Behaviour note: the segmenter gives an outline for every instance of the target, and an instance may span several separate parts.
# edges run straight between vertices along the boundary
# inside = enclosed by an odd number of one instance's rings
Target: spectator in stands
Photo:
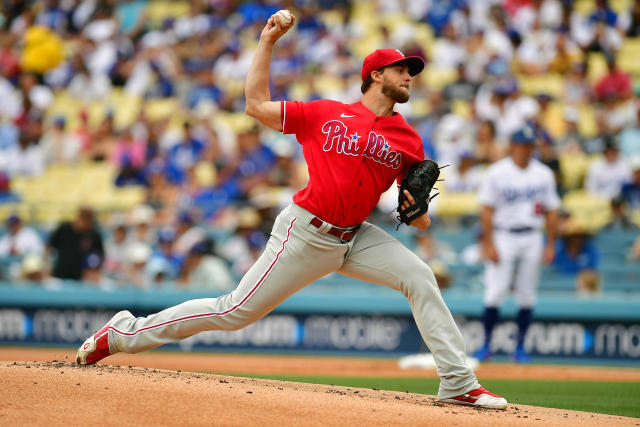
[[[134,185],[147,186],[148,182],[143,170],[146,163],[146,145],[144,141],[134,138],[130,127],[123,132],[123,136],[119,139],[111,153],[111,161],[115,164],[118,169],[118,175],[116,176],[115,185],[120,187],[123,186]]]
[[[562,183],[562,172],[560,167],[560,163],[558,158],[558,154],[555,148],[553,139],[552,138],[545,128],[539,125],[535,125],[536,133],[536,145],[537,147],[539,160],[545,165],[549,167],[553,173],[556,184],[556,189],[561,196],[564,194],[565,190]]]
[[[230,200],[236,200],[247,196],[253,188],[266,183],[268,179],[268,173],[275,163],[276,157],[272,150],[261,141],[260,130],[256,125],[240,132],[237,137],[237,147],[238,151],[237,156],[225,165],[219,172],[218,178],[220,182],[218,189],[224,191]]]
[[[561,237],[557,240],[556,247],[556,256],[554,262],[554,269],[560,273],[576,277],[578,285],[585,286],[594,281],[593,277],[597,272],[599,267],[600,253],[597,248],[591,241],[591,234],[587,231],[585,227],[572,220],[564,229]]]
[[[0,204],[7,203],[12,203],[20,201],[20,197],[16,194],[11,192],[10,185],[10,178],[6,172],[0,172]]]
[[[126,262],[130,240],[128,234],[128,228],[123,218],[116,218],[114,226],[105,243],[105,254],[103,266],[106,274],[118,280],[123,268],[123,267]]]
[[[586,142],[585,138],[578,129],[579,115],[579,111],[575,108],[570,106],[565,108],[563,116],[565,124],[566,131],[563,137],[555,140],[555,146],[559,155],[567,154],[568,155],[574,155],[582,153],[585,151]]]
[[[184,261],[184,257],[175,253],[173,246],[176,239],[176,232],[172,229],[168,228],[159,231],[158,236],[158,240],[156,248],[151,257],[147,266],[147,275],[155,282],[159,281],[158,274],[162,274],[161,280],[171,280],[176,279],[181,271]]]
[[[128,246],[127,261],[124,266],[121,281],[124,286],[132,285],[138,288],[145,289],[149,288],[152,284],[147,275],[146,271],[147,263],[152,255],[152,251],[149,245],[143,242],[137,241]]]
[[[556,33],[555,56],[549,65],[548,72],[560,74],[564,75],[569,71],[572,66],[572,64],[582,59],[583,54],[579,46],[564,33],[560,31]]]
[[[484,28],[484,43],[489,51],[493,53],[497,57],[504,61],[509,62],[513,57],[514,46],[509,36],[508,17],[502,5],[498,4],[492,4],[489,9],[489,21]]]
[[[0,158],[6,157],[3,153],[18,146],[19,134],[19,129],[2,111],[2,106],[0,103]],[[0,80],[0,100],[3,95],[2,84]],[[3,165],[0,163],[0,169],[4,169]]]
[[[631,181],[623,185],[621,191],[621,195],[626,201],[628,203],[632,210],[640,210],[640,154],[631,159],[630,164],[632,171],[632,177]]]
[[[539,107],[538,112],[533,120],[538,124],[538,126],[544,129],[545,133],[554,138],[562,137],[566,132],[564,118],[551,106],[555,100],[555,97],[545,91],[541,91],[536,94],[535,98]]]
[[[0,37],[0,75],[10,80],[14,80],[20,73],[20,59],[16,51],[16,44],[19,40],[11,35],[4,32],[4,37]],[[0,111],[4,110],[0,107]]]
[[[261,219],[257,210],[250,205],[239,210],[236,215],[236,226],[234,234],[222,244],[219,250],[219,254],[230,263],[233,273],[241,278],[256,260],[256,248],[264,242],[266,245],[266,240],[263,233],[259,229]]]
[[[165,169],[163,161],[157,158],[149,162],[146,168],[146,173],[145,177],[148,184],[148,189],[146,199],[147,204],[148,204],[156,209],[160,209],[167,206],[175,206],[179,193],[179,187],[170,184],[165,173]]]
[[[20,273],[18,279],[24,281],[38,283],[43,283],[47,277],[45,264],[41,254],[31,253],[23,257],[20,268]]]
[[[216,105],[224,105],[224,101],[225,95],[223,91],[216,83],[216,76],[211,70],[205,69],[197,72],[197,83],[189,92],[187,96],[187,104],[189,108],[196,109],[201,102],[211,102]]]
[[[625,127],[618,136],[620,146],[620,150],[624,156],[628,158],[640,156],[640,144],[637,143],[640,141],[640,103],[636,107],[636,122],[632,125]]]
[[[533,75],[545,73],[549,68],[551,63],[560,55],[567,55],[566,50],[566,44],[563,44],[564,37],[558,35],[550,29],[544,28],[540,25],[540,20],[534,18],[532,28],[524,33],[521,33],[522,41],[518,47],[516,53],[520,66],[521,71],[527,74]]]
[[[167,98],[175,95],[174,83],[171,76],[167,74],[164,70],[152,61],[150,64],[151,75],[150,79],[150,83],[147,87],[143,95],[145,99],[162,98]]]
[[[43,151],[36,141],[32,141],[24,131],[20,135],[18,146],[0,153],[0,167],[6,171],[12,176],[38,177],[44,172],[45,168]]]
[[[465,73],[465,67],[464,62],[459,62],[456,66],[457,76],[455,81],[447,84],[444,88],[442,93],[445,100],[450,103],[454,100],[472,101],[477,89],[477,85],[468,80]]]
[[[586,77],[586,65],[580,62],[572,63],[564,80],[562,100],[565,105],[573,106],[575,107],[586,104],[589,100],[592,92],[591,88]]]
[[[121,165],[116,177],[114,183],[117,187],[134,186],[143,186],[147,187],[149,184],[147,178],[142,169],[134,167],[128,157],[124,157],[121,163]]]
[[[86,109],[82,109],[79,113],[76,128],[71,131],[71,134],[73,138],[78,140],[81,148],[81,159],[88,159],[91,148],[93,145],[93,140],[94,136],[89,123],[89,117],[88,113]]]
[[[98,253],[91,253],[85,258],[82,276],[82,282],[105,289],[111,289],[114,283],[112,279],[103,275],[103,259]]]
[[[609,97],[613,96],[614,98],[623,100],[628,99],[633,95],[633,84],[630,74],[619,68],[615,56],[609,56],[607,59],[607,74],[600,79],[595,86],[594,91],[599,100],[604,100]]]
[[[625,34],[629,37],[640,37],[640,2],[635,1],[631,7],[630,18],[630,22],[628,27]]]
[[[91,143],[85,152],[85,157],[93,161],[105,161],[111,157],[111,153],[115,144],[116,139],[115,124],[115,114],[113,110],[108,110],[106,113],[104,118],[95,131],[91,135],[90,141]]]
[[[124,130],[114,146],[112,151],[110,160],[116,167],[122,169],[125,163],[125,162],[135,169],[140,170],[144,167],[146,160],[146,146],[145,142],[134,137],[131,126]]]
[[[155,243],[156,237],[154,227],[154,221],[156,213],[148,204],[141,204],[132,209],[130,216],[130,222],[133,229],[133,233],[130,237],[132,242],[139,242],[151,245]]]
[[[457,167],[455,164],[447,171],[446,178],[444,183],[448,191],[453,192],[474,192],[478,190],[483,174],[483,168],[480,166],[476,166],[476,160],[470,152],[465,152],[461,154]]]
[[[104,73],[90,73],[86,66],[82,57],[79,53],[71,57],[70,66],[74,74],[69,84],[67,89],[70,96],[79,100],[83,100],[87,102],[103,100],[108,96],[112,88],[110,78]]]
[[[180,257],[185,257],[193,246],[206,239],[206,234],[205,230],[196,224],[193,214],[185,211],[178,215],[176,227],[176,237],[173,243],[173,253]]]
[[[592,195],[608,200],[610,200],[620,193],[623,185],[631,180],[631,170],[627,161],[619,155],[619,151],[616,143],[613,137],[605,136],[604,139],[605,145],[603,157],[595,160],[591,163],[587,172],[585,183],[585,189]]]
[[[614,91],[605,93],[604,97],[596,107],[595,111],[596,115],[596,122],[598,130],[601,134],[617,134],[624,128],[632,126],[636,123],[636,118],[637,114],[635,105],[632,99],[621,99]]]
[[[475,106],[477,110],[478,116],[481,120],[491,120],[495,126],[497,138],[501,142],[506,143],[512,134],[517,130],[524,126],[526,122],[534,117],[539,110],[539,106],[533,98],[524,95],[520,93],[517,81],[513,78],[507,78],[499,81],[491,88],[485,86],[485,90],[480,89],[475,101]]]
[[[452,70],[458,67],[459,64],[463,63],[465,57],[466,51],[464,43],[458,37],[454,27],[450,24],[445,24],[443,31],[443,36],[435,41],[433,48],[432,59],[431,65],[436,68],[447,70]]]
[[[93,210],[87,207],[81,207],[78,211],[76,218],[71,222],[63,222],[51,233],[46,252],[49,259],[52,249],[55,253],[52,276],[60,279],[81,280],[85,259],[90,254],[95,253],[102,257],[104,256],[104,250],[102,237],[95,219]]]
[[[600,276],[597,272],[590,270],[586,270],[579,273],[577,277],[577,281],[576,286],[578,294],[584,296],[588,296],[599,295],[601,292],[601,288],[602,280]]]
[[[435,140],[434,136],[435,130],[440,121],[443,116],[450,112],[450,109],[447,102],[445,102],[441,91],[435,90],[429,90],[427,94],[427,98],[430,108],[429,112],[418,121],[410,121],[422,139],[424,150],[428,157],[436,158],[435,149]]]
[[[603,52],[604,54],[613,55],[620,48],[622,41],[620,28],[621,23],[615,11],[609,5],[609,0],[597,0],[595,9],[586,21],[579,25],[583,28],[577,29],[574,33],[574,37],[581,41],[583,47],[590,51]]]
[[[119,33],[133,40],[137,39],[144,30],[148,16],[147,10],[148,6],[148,0],[127,0],[116,2],[114,13],[119,25]]]
[[[70,133],[66,131],[66,119],[61,116],[55,118],[52,127],[44,133],[39,143],[43,153],[44,161],[46,165],[59,164],[74,164],[79,160],[82,147],[79,139],[73,137]]]
[[[495,162],[504,157],[505,153],[505,149],[499,146],[495,138],[495,126],[490,120],[485,120],[480,122],[476,127],[477,127],[475,139],[475,152],[474,156],[477,162],[478,163],[485,166]]]
[[[435,129],[433,134],[438,162],[443,165],[452,165],[456,168],[460,163],[464,155],[469,155],[473,149],[473,127],[470,121],[458,114],[450,113],[442,117]]]
[[[640,228],[629,218],[627,210],[628,203],[622,194],[621,194],[611,199],[611,204],[610,202],[612,218],[602,229],[606,231],[635,231]]]
[[[486,71],[486,67],[489,62],[492,53],[484,42],[483,32],[479,30],[475,30],[466,40],[466,52],[464,64],[465,72],[465,76],[468,81],[476,85],[476,89],[484,80]]]
[[[205,143],[192,135],[192,124],[186,121],[183,125],[183,131],[181,141],[170,149],[167,155],[167,176],[171,184],[180,184],[184,182],[188,170],[193,167],[196,163],[202,159],[205,153]]]
[[[0,238],[0,257],[17,256],[21,257],[30,254],[42,255],[44,251],[44,245],[42,239],[36,231],[29,227],[24,226],[20,217],[15,214],[11,214],[6,221],[7,233]]]
[[[177,284],[180,288],[193,290],[202,289],[225,291],[232,289],[235,285],[231,272],[225,261],[215,255],[213,248],[213,243],[210,239],[195,244],[189,251],[186,258]]]

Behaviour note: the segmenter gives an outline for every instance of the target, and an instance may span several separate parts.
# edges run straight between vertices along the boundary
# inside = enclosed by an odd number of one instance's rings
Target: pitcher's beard
[[[401,90],[395,87],[383,83],[381,91],[384,95],[392,99],[398,103],[406,103],[409,99],[409,93]]]

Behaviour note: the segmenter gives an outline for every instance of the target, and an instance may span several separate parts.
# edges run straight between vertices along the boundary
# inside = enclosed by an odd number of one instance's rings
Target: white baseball
[[[280,18],[280,22],[282,26],[288,26],[290,23],[292,18],[291,17],[291,13],[287,10],[280,10],[276,13],[278,14]]]

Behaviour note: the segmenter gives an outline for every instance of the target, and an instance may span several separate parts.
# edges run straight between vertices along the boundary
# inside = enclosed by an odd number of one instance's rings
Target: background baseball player
[[[553,262],[557,215],[560,203],[552,171],[532,156],[535,148],[536,135],[533,126],[526,126],[511,136],[511,156],[492,164],[487,170],[478,195],[482,209],[483,243],[486,260],[484,280],[485,286],[485,309],[483,320],[485,331],[484,346],[473,355],[482,361],[491,357],[491,338],[493,329],[498,319],[498,310],[513,284],[519,309],[517,317],[518,330],[517,343],[513,356],[516,361],[525,363],[530,361],[530,357],[524,349],[524,339],[532,317],[532,309],[535,304],[541,261],[549,263]],[[546,245],[541,229],[546,224]]]
[[[310,176],[308,186],[294,196],[294,203],[282,211],[276,219],[265,251],[232,292],[219,298],[192,300],[144,318],[136,318],[127,311],[118,312],[100,331],[88,338],[78,351],[78,364],[90,364],[116,352],[135,353],[179,340],[205,330],[237,330],[262,318],[288,297],[308,284],[334,271],[359,279],[388,286],[403,293],[408,299],[421,334],[433,353],[441,380],[438,396],[442,400],[491,408],[506,408],[506,400],[489,392],[479,385],[473,372],[465,365],[466,353],[463,338],[441,296],[431,269],[398,241],[375,226],[364,221],[383,193],[414,164],[424,159],[422,143],[418,135],[393,108],[396,102],[407,102],[411,78],[425,67],[419,57],[406,57],[399,51],[392,49],[377,50],[365,58],[362,70],[362,101],[349,105],[327,100],[308,102],[272,102],[269,91],[269,66],[274,44],[294,24],[281,25],[280,15],[271,16],[263,31],[245,84],[246,112],[271,128],[295,135],[302,145]],[[417,228],[426,229],[431,223],[425,212],[410,223]],[[404,210],[415,202],[407,191],[408,200],[399,208]]]

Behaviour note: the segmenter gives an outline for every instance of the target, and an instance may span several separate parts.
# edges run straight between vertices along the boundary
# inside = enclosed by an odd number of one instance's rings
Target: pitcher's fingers
[[[415,201],[411,194],[408,190],[404,190],[404,192],[403,192],[410,204],[411,205],[415,204]]]

